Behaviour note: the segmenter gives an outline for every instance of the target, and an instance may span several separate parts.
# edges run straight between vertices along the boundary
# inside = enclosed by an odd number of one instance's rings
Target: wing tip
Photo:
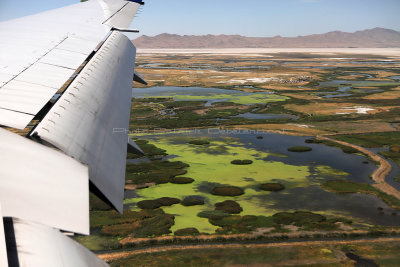
[[[140,0],[128,0],[126,1],[137,3],[141,5],[145,5],[145,2],[144,2]]]

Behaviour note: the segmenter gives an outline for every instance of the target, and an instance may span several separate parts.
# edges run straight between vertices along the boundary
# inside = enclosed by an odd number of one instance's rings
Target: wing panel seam
[[[114,16],[118,13],[130,3],[127,3],[124,5],[117,11],[107,19],[103,22],[101,23],[104,24],[107,22]]]

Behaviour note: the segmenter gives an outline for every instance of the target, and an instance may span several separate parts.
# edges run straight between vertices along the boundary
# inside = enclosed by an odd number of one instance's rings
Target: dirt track
[[[97,255],[101,259],[106,261],[110,261],[118,259],[125,258],[136,255],[147,253],[155,253],[160,252],[181,250],[196,249],[223,248],[265,248],[280,247],[303,246],[323,245],[344,244],[355,244],[389,242],[400,242],[400,237],[389,237],[387,238],[380,238],[368,240],[363,239],[357,240],[342,240],[310,241],[288,242],[281,242],[258,244],[210,244],[188,245],[174,245],[164,246],[152,248],[147,248],[131,251],[118,252],[101,254]]]
[[[317,136],[317,138],[321,140],[325,140],[333,142],[356,149],[364,154],[368,155],[372,159],[380,164],[379,168],[374,171],[371,176],[372,180],[376,183],[372,185],[381,191],[400,199],[400,192],[390,185],[386,183],[385,179],[390,172],[392,168],[389,162],[385,159],[375,153],[364,148],[360,146],[349,143],[342,141],[337,140],[324,136]]]

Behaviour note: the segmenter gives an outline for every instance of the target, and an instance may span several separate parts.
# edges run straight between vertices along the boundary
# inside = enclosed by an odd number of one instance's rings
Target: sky
[[[323,33],[336,30],[351,32],[378,27],[393,29],[400,32],[400,0],[147,0],[141,12],[132,24],[132,27],[140,30],[140,35],[153,36],[162,33],[168,33],[184,35],[223,34],[237,34],[248,36],[268,37],[280,35],[286,37]],[[78,3],[80,0],[0,0],[0,21],[2,21],[72,4]]]

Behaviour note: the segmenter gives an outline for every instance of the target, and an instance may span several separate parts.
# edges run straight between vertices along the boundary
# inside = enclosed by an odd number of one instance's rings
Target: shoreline
[[[375,183],[372,185],[379,190],[387,194],[395,197],[400,200],[400,192],[386,182],[386,178],[392,169],[391,165],[386,159],[371,151],[367,149],[357,145],[338,140],[334,139],[324,136],[317,136],[317,139],[330,141],[333,142],[356,149],[362,153],[368,155],[370,158],[379,163],[379,167],[371,174],[371,178]]]

